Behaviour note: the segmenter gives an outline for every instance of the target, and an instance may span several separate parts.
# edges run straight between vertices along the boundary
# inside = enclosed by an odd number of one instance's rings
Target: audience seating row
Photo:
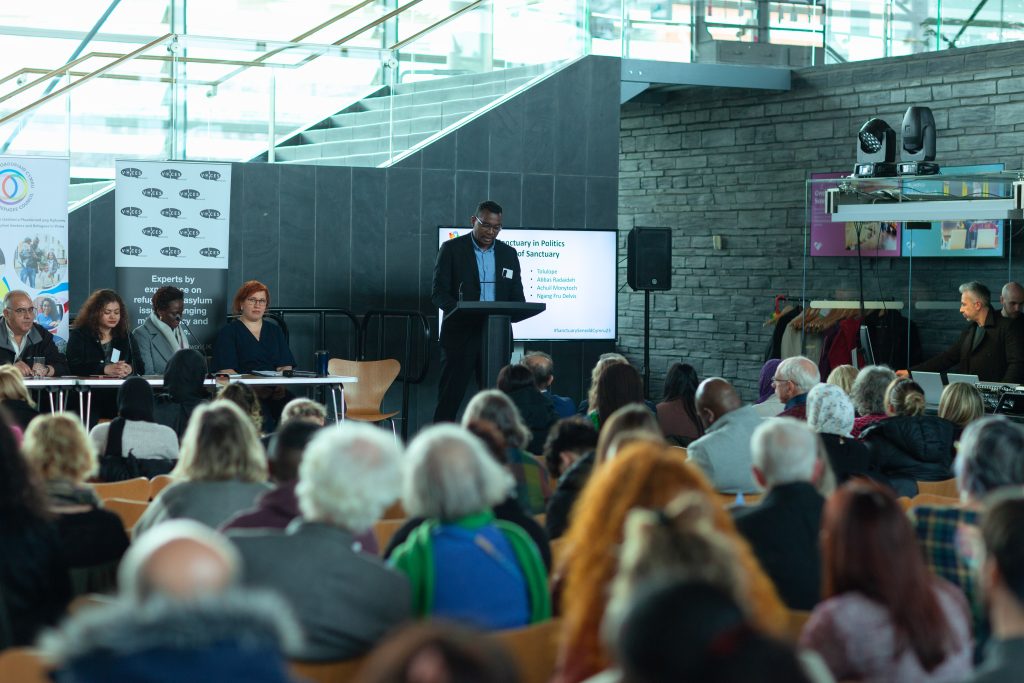
[[[168,475],[159,475],[151,479],[141,477],[115,482],[91,484],[98,498],[104,501],[115,498],[124,500],[146,502],[152,500],[156,495],[174,480]]]

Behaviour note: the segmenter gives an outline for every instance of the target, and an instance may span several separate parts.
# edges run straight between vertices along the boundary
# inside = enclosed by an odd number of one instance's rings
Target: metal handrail
[[[0,118],[0,126],[28,112],[36,109],[48,102],[59,97],[121,64],[134,58],[140,54],[172,38],[174,34],[168,33],[100,68],[80,80],[58,89],[11,113]]]
[[[423,1],[421,0],[411,0],[404,5],[400,6],[376,20],[367,24],[332,44],[338,46],[345,43],[368,30],[373,28],[406,11]]]
[[[394,44],[388,48],[389,51],[400,50],[423,35],[432,31],[442,25],[445,24],[464,13],[479,6],[485,0],[474,0],[474,1],[446,17],[425,28],[411,36],[399,42]]]

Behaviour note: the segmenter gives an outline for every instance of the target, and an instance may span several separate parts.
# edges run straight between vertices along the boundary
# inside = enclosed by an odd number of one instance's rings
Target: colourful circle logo
[[[9,168],[0,170],[0,204],[7,206],[15,206],[26,200],[29,196],[31,188],[30,182],[27,176],[16,169]]]

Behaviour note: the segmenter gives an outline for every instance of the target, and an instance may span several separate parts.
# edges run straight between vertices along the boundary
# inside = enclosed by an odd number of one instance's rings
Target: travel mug
[[[328,370],[329,352],[325,350],[314,351],[314,367],[318,376],[323,377],[328,376]]]

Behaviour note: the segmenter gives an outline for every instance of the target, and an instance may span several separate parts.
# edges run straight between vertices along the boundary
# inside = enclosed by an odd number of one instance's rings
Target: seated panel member
[[[93,292],[81,307],[70,332],[67,348],[68,363],[71,374],[80,376],[101,375],[118,378],[123,378],[133,374],[141,374],[145,371],[139,360],[137,351],[127,327],[127,311],[122,299],[114,290],[101,289]]]
[[[998,315],[990,303],[990,290],[981,282],[968,282],[960,286],[961,299],[960,312],[969,323],[955,343],[942,353],[912,368],[912,371],[942,372],[955,369],[960,373],[977,375],[981,381],[1017,384],[1024,382],[1024,327],[1021,320]]]
[[[218,372],[235,374],[240,373],[246,374],[256,370],[267,371],[275,370],[280,371],[292,369],[295,362],[282,329],[274,323],[263,325],[263,317],[270,305],[270,294],[266,286],[255,280],[244,282],[235,295],[232,309],[238,317],[230,321],[219,331],[213,347],[213,368]]]
[[[182,313],[184,309],[184,293],[178,288],[171,286],[162,286],[152,296],[152,311],[148,319],[141,325],[132,331],[132,337],[138,347],[140,360],[147,374],[162,375],[170,358],[179,350],[191,348],[180,325]]]
[[[44,376],[61,376],[68,373],[68,364],[64,354],[57,348],[52,334],[35,322],[35,311],[30,297],[26,292],[19,290],[12,290],[4,297],[3,328],[0,332],[0,363],[12,364],[26,377],[33,375],[31,364],[33,358],[44,357],[46,367]]]

